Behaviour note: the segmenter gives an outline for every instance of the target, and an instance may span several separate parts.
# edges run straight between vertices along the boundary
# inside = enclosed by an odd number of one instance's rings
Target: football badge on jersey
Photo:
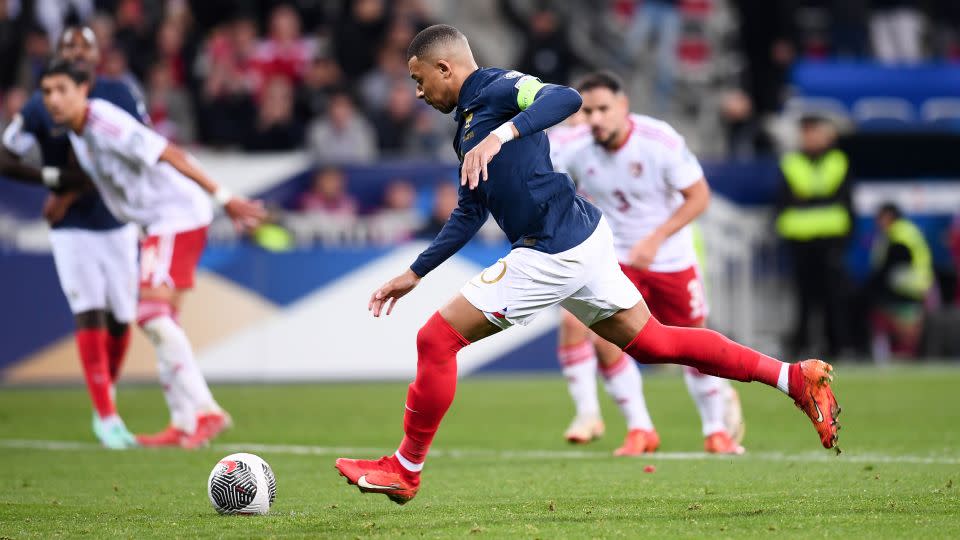
[[[629,170],[631,174],[635,177],[640,177],[643,173],[643,164],[640,162],[631,162],[629,165]]]

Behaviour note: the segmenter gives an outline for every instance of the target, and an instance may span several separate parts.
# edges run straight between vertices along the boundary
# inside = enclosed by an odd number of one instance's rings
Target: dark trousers
[[[810,347],[811,322],[817,311],[821,312],[824,323],[823,331],[817,330],[818,334],[825,338],[828,354],[835,355],[852,344],[849,340],[848,305],[850,286],[844,260],[846,239],[820,239],[803,242],[787,242],[792,268],[794,289],[797,296],[797,312],[790,345],[796,352]],[[823,342],[823,338],[816,338],[813,343]]]

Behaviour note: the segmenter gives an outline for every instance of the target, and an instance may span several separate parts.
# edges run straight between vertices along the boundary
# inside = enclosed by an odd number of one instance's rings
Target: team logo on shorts
[[[501,259],[494,265],[481,272],[480,279],[482,283],[491,284],[498,282],[504,277],[507,269],[507,263]],[[495,277],[489,278],[488,276],[495,274]]]
[[[631,174],[635,177],[640,177],[643,172],[643,164],[640,162],[632,162],[629,166]]]

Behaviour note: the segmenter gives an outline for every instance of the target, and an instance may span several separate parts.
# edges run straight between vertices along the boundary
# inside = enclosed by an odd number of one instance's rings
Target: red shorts
[[[704,323],[707,313],[707,307],[703,285],[697,266],[692,266],[679,272],[655,272],[647,270],[640,270],[633,267],[621,264],[624,273],[638,289],[644,298],[652,314],[663,324],[674,326],[699,326]]]
[[[206,242],[207,226],[176,233],[147,236],[140,244],[140,288],[157,288],[166,286],[176,289],[189,289],[193,287],[195,279],[195,271]]]

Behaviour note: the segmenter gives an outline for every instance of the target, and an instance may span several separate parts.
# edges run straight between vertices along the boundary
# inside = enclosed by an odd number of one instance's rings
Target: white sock
[[[562,368],[562,372],[567,381],[569,393],[574,402],[577,417],[600,416],[596,377],[597,371],[597,361],[593,344],[588,340],[578,344],[558,347],[558,357]]]
[[[778,378],[777,387],[781,391],[789,396],[789,371],[790,363],[782,362]]]
[[[187,397],[180,392],[174,382],[174,366],[160,359],[158,363],[158,375],[162,391],[170,413],[171,425],[186,433],[193,433],[196,428],[196,415]]]
[[[407,470],[411,472],[416,472],[418,473],[422,471],[424,463],[415,463],[407,459],[402,456],[399,450],[395,451],[395,456],[400,464]]]
[[[215,411],[219,412],[220,408],[214,399],[199,368],[196,363],[190,343],[184,331],[170,316],[162,315],[145,322],[144,327],[154,344],[158,357],[158,364],[168,371],[169,381],[175,401],[188,403],[192,414]]]
[[[653,424],[645,400],[642,389],[642,379],[641,374],[633,359],[624,352],[613,365],[601,369],[607,392],[616,402],[625,418],[629,430],[640,429],[653,431]]]
[[[729,384],[726,380],[703,374],[692,368],[685,368],[684,373],[684,378],[689,392],[698,410],[702,423],[702,432],[705,437],[719,431],[726,431],[724,416],[726,412],[725,387]]]

